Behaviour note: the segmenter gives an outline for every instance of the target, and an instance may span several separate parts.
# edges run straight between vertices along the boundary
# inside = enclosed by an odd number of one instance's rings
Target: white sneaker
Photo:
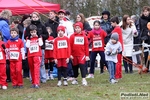
[[[50,74],[50,79],[53,80],[54,80],[54,78],[52,74]]]
[[[63,85],[65,86],[69,86],[68,85],[67,81],[63,81]]]
[[[87,86],[87,81],[86,80],[82,80],[82,84],[83,86]]]
[[[111,83],[114,84],[118,82],[117,80],[113,79],[111,79]]]
[[[2,89],[6,90],[7,88],[7,86],[2,86]]]
[[[60,81],[58,81],[57,85],[58,87],[62,85],[62,82]]]
[[[78,84],[77,80],[75,78],[72,82],[73,86],[74,85]]]
[[[48,77],[48,73],[46,76],[46,80],[50,80],[49,75]]]
[[[94,75],[93,74],[89,74],[86,78],[94,78]]]

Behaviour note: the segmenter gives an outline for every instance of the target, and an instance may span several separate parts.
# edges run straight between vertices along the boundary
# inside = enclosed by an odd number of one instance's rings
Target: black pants
[[[61,77],[63,73],[64,80],[65,78],[67,81],[67,68],[62,66],[62,67],[57,68],[58,70],[58,81],[61,80]]]
[[[81,73],[81,77],[84,78],[86,77],[86,69],[84,64],[78,64],[80,65],[73,66],[74,77],[77,78],[79,74],[78,69],[80,68]]]
[[[22,64],[23,72],[23,76],[24,78],[29,77],[29,69],[28,60],[26,59],[24,60],[22,60]]]
[[[7,59],[6,66],[6,70],[7,80],[5,81],[10,82],[11,81],[10,72],[10,63]]]
[[[132,57],[123,57],[123,59],[126,59],[124,60],[123,60],[125,71],[125,73],[128,73],[128,66],[131,74],[133,71],[133,69],[132,64],[131,64],[126,61],[125,60],[130,59],[128,60],[132,61]]]
[[[148,52],[144,52],[144,56],[145,60],[144,58],[145,62],[145,65],[149,71],[149,63],[150,65],[149,60],[147,66],[146,65],[148,58],[149,53]]]
[[[51,73],[53,70],[54,62],[48,62],[50,63],[45,63],[45,69],[50,69]]]

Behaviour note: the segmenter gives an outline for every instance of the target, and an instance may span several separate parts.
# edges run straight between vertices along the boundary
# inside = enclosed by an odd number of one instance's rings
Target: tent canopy
[[[39,12],[40,13],[46,13],[50,11],[51,10],[59,11],[58,10],[60,9],[60,5],[58,4],[56,4],[44,2],[37,0],[0,0],[0,6],[1,4],[0,8],[0,12],[5,9],[8,9],[12,11],[13,15],[18,15],[27,14],[27,13],[29,14],[35,11]]]

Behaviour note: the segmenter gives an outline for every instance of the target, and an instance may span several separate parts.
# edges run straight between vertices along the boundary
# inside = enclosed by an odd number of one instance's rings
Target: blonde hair
[[[30,25],[31,23],[31,19],[26,19],[23,21],[23,25],[24,24]]]
[[[10,10],[6,9],[4,10],[0,13],[0,18],[9,19],[10,17],[11,15],[12,17],[12,12]]]
[[[40,20],[40,14],[37,12],[33,12],[31,15],[32,18],[33,14],[37,15],[39,18]]]

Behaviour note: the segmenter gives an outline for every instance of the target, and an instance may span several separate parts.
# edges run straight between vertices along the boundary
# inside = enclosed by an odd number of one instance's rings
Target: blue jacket
[[[0,30],[2,33],[3,37],[3,41],[6,42],[10,39],[10,30],[9,25],[7,21],[7,20],[1,18],[0,21]]]

